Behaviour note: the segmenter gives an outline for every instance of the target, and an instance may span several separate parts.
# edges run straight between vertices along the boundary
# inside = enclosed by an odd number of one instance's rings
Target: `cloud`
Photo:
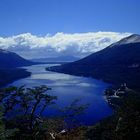
[[[46,36],[39,36],[33,35],[30,33],[26,33],[9,37],[0,37],[0,48],[2,49],[6,49],[12,51],[13,51],[26,58],[39,58],[63,55],[82,56],[84,56],[94,52],[98,51],[119,40],[130,35],[132,33],[127,33],[107,32],[90,32],[88,33],[77,33],[71,34],[61,33],[57,33],[54,35],[47,34]]]

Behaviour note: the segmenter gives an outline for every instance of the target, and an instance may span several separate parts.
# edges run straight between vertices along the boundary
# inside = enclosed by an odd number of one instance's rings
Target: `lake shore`
[[[31,75],[31,72],[29,72],[25,69],[21,68],[15,68],[11,69],[0,69],[0,87],[3,87],[15,81],[20,79],[25,78]]]
[[[56,101],[57,106],[62,108],[71,104],[75,99],[79,99],[81,104],[89,104],[89,106],[87,110],[85,110],[85,113],[79,117],[79,120],[86,125],[94,124],[99,121],[106,117],[110,116],[112,113],[112,109],[105,100],[104,95],[104,90],[110,85],[108,84],[103,82],[103,81],[90,78],[74,76],[66,74],[58,73],[56,72],[46,71],[45,68],[53,65],[54,66],[56,64],[49,65],[51,64],[40,64],[42,65],[37,65],[26,67],[27,71],[32,72],[31,76],[14,82],[10,85],[14,86],[18,86],[24,85],[28,87],[32,87],[42,85],[46,85],[52,89],[49,93],[58,97],[57,103]],[[57,111],[54,109],[49,109],[49,113],[47,110],[44,114],[44,116],[57,115]],[[92,113],[92,115],[88,115]]]

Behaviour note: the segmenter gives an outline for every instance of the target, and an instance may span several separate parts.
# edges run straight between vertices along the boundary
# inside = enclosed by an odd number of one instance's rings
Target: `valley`
[[[101,79],[109,83],[111,83],[115,85],[119,85],[123,83],[127,83],[127,85],[131,88],[136,90],[140,90],[140,85],[139,87],[140,79],[140,55],[139,57],[140,51],[140,35],[132,35],[126,38],[125,38],[118,42],[113,44],[102,50],[92,54],[80,60],[71,63],[60,65],[62,66],[56,66],[47,68],[47,70],[63,73],[74,75],[89,77],[98,78],[96,79]]]

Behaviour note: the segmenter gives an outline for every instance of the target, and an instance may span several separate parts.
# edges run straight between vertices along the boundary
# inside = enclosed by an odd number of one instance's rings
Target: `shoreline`
[[[14,82],[14,81],[19,80],[23,78],[25,78],[31,76],[31,72],[28,72],[26,69],[22,68],[15,68],[11,69],[0,69],[0,88],[2,88]]]
[[[115,110],[119,107],[121,103],[120,102],[120,97],[119,96],[109,95],[108,96],[105,92],[107,92],[105,91],[111,88],[112,89],[113,88],[115,92],[115,87],[119,87],[120,85],[120,83],[115,84],[114,82],[114,85],[112,81],[112,83],[110,83],[106,80],[101,79],[91,76],[82,75],[78,74],[73,74],[66,72],[62,72],[58,70],[58,71],[54,69],[51,68],[53,68],[56,66],[52,67],[46,67],[46,71],[57,72],[57,73],[68,74],[74,76],[76,76],[88,78],[99,80],[106,83],[112,85],[110,87],[106,88],[104,92],[103,93],[103,97],[104,95],[105,100],[109,105],[112,109],[113,107],[113,110]],[[127,86],[126,88],[128,89]],[[129,90],[130,92],[130,89]]]

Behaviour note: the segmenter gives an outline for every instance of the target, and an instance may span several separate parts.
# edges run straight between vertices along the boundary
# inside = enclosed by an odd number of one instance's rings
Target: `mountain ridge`
[[[113,46],[114,47],[110,47],[111,45],[104,49],[98,52],[92,54],[80,60],[70,63],[61,65],[61,66],[52,67],[48,68],[48,70],[65,73],[68,74],[80,76],[84,76],[91,77],[104,80],[104,81],[115,84],[120,84],[124,82],[126,83],[132,88],[140,89],[140,84],[137,83],[140,83],[140,55],[139,57],[140,51],[140,35],[132,35],[128,37],[121,40],[116,43],[112,44]],[[132,39],[136,38],[135,39],[135,40]],[[130,42],[128,43],[125,42]]]
[[[0,49],[0,68],[11,68],[25,66],[31,65],[34,63],[30,61],[25,59],[13,52],[12,52],[5,50]]]
[[[138,34],[133,34],[129,36],[125,38],[124,38],[117,42],[110,45],[110,47],[113,47],[115,44],[115,46],[118,45],[122,45],[131,43],[135,43],[140,42],[140,35]]]
[[[51,57],[41,58],[35,59],[31,59],[31,61],[36,62],[47,62],[45,63],[50,62],[54,62],[52,63],[57,62],[71,62],[81,59],[79,57],[69,56],[59,56],[57,57]]]
[[[18,67],[33,65],[31,64],[35,64],[36,63],[27,60],[23,58],[16,54],[16,53],[5,50],[0,49],[0,87],[5,86],[10,83],[21,78],[23,78],[27,77],[31,75],[31,73],[22,68],[20,68]]]

